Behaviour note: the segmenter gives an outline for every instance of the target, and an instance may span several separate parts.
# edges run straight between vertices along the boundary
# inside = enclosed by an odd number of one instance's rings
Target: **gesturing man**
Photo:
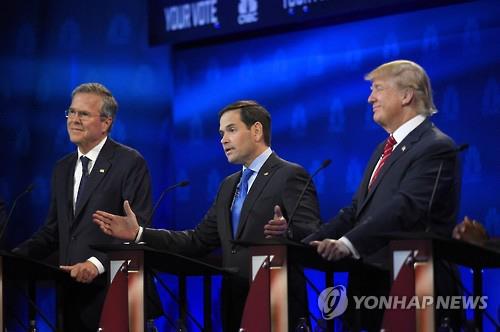
[[[183,231],[157,230],[140,227],[130,206],[135,206],[125,201],[126,216],[119,216],[98,210],[94,215],[94,221],[100,226],[104,233],[126,240],[140,240],[155,248],[174,251],[187,255],[203,255],[217,248],[222,248],[223,266],[237,268],[237,275],[223,279],[223,326],[225,331],[238,331],[244,305],[249,286],[249,253],[247,248],[234,244],[230,240],[253,241],[263,240],[267,236],[276,236],[284,234],[288,228],[284,220],[293,209],[301,192],[309,177],[303,168],[279,158],[271,149],[271,117],[266,109],[254,101],[238,101],[226,107],[219,113],[221,144],[229,163],[243,165],[241,170],[225,178],[222,182],[213,204],[196,228]],[[292,230],[294,239],[299,240],[317,229],[319,222],[318,204],[314,185],[307,189],[294,215]],[[301,279],[290,277],[289,282],[291,290],[302,300],[289,302],[290,321],[289,325],[292,330],[298,318],[307,315],[305,287]]]

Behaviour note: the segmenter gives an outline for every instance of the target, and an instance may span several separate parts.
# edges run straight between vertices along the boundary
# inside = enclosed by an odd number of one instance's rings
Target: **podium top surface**
[[[27,281],[42,281],[46,280],[59,281],[70,280],[69,274],[63,271],[56,266],[51,265],[23,256],[22,256],[5,251],[0,251],[0,255],[2,263],[2,275],[6,280]]]
[[[152,268],[158,271],[178,275],[190,276],[223,275],[229,275],[236,272],[234,269],[218,267],[194,258],[167,251],[157,250],[147,246],[145,243],[125,243],[119,244],[106,244],[91,246],[94,248],[103,252],[107,252],[110,259],[125,259],[130,258],[130,252],[142,252],[144,256],[144,264],[146,268]]]
[[[438,258],[446,260],[456,264],[473,268],[496,268],[500,267],[500,248],[478,245],[463,241],[445,237],[430,233],[421,232],[415,233],[407,233],[399,232],[397,233],[387,233],[380,236],[390,239],[394,241],[418,241],[425,240],[432,241],[434,255]]]
[[[273,238],[267,240],[254,242],[244,241],[231,241],[235,244],[247,247],[280,246],[286,246],[288,251],[288,261],[292,263],[296,263],[303,267],[326,272],[353,272],[359,270],[365,270],[369,269],[381,271],[382,270],[387,270],[387,267],[384,267],[351,258],[347,258],[332,262],[325,260],[317,253],[315,248],[305,244],[284,238]]]

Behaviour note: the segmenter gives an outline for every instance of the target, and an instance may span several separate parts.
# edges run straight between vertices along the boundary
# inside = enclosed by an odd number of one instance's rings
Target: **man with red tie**
[[[449,237],[455,224],[459,202],[460,181],[459,164],[455,143],[429,120],[437,111],[433,101],[430,81],[424,69],[413,61],[399,60],[381,65],[366,75],[365,79],[371,82],[371,93],[367,99],[373,108],[373,120],[387,132],[388,137],[376,147],[365,170],[361,183],[354,196],[351,204],[344,208],[329,222],[325,224],[315,233],[302,240],[316,247],[318,252],[323,258],[332,261],[346,257],[350,257],[374,263],[388,269],[388,239],[378,236],[382,233],[422,231],[426,230]],[[363,295],[386,295],[389,288],[389,274],[378,276],[370,276],[369,282],[363,279],[363,284],[354,286]],[[375,316],[373,311],[362,319],[362,326],[369,328],[379,328],[382,316],[380,311]],[[438,173],[440,173],[432,205],[430,203]],[[354,287],[350,278],[350,289]]]

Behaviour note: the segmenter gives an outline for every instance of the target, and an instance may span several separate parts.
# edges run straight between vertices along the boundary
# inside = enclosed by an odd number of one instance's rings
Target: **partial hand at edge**
[[[488,240],[488,236],[486,231],[480,223],[475,220],[471,220],[466,215],[464,219],[460,224],[456,225],[454,229],[452,234],[453,238],[480,245],[484,244],[484,242]]]

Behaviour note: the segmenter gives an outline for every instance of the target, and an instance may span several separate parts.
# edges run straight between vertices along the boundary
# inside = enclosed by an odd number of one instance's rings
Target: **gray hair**
[[[115,99],[109,90],[103,85],[99,83],[84,83],[75,88],[71,94],[72,98],[78,93],[88,93],[97,95],[101,97],[103,102],[100,114],[102,116],[110,118],[113,120],[108,131],[111,131],[111,127],[113,123],[118,109],[118,105]]]

